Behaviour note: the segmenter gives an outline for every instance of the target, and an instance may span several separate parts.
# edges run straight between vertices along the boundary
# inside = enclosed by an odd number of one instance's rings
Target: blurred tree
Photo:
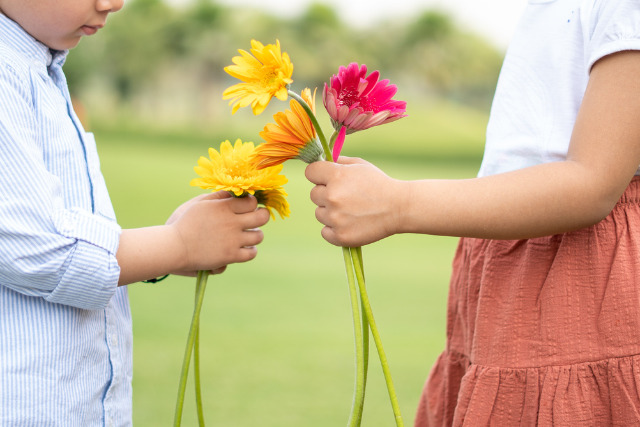
[[[168,5],[161,0],[133,0],[127,4],[126,9],[110,18],[109,29],[103,36],[105,44],[106,61],[102,64],[103,73],[111,80],[118,94],[125,99],[130,97],[136,92],[148,89],[145,84],[151,81],[163,70],[177,46],[174,38],[177,34],[175,21],[180,15],[175,13]]]
[[[294,33],[293,43],[287,47],[296,67],[296,75],[304,79],[304,86],[318,87],[328,80],[332,74],[336,73],[340,65],[345,65],[349,62],[358,61],[359,47],[358,43],[353,43],[355,31],[340,20],[336,11],[330,6],[319,2],[311,4],[298,18],[294,18],[290,25]],[[326,60],[331,57],[331,61]]]
[[[486,107],[491,101],[502,60],[502,54],[485,40],[474,34],[461,30],[447,13],[436,11],[426,11],[409,26],[402,44],[403,62],[413,64],[417,83],[440,96],[446,96],[463,102]]]
[[[453,35],[456,31],[455,25],[450,15],[444,12],[436,10],[432,10],[422,13],[408,28],[405,37],[405,42],[409,47],[424,41],[434,41],[443,40]]]
[[[99,90],[108,91],[124,105],[144,105],[148,114],[160,120],[166,117],[208,121],[226,106],[220,99],[222,91],[232,80],[222,71],[239,49],[249,50],[251,38],[270,44],[280,39],[282,47],[291,57],[294,64],[294,88],[299,90],[306,86],[320,88],[338,68],[351,62],[366,64],[371,70],[380,69],[385,79],[409,81],[415,92],[447,97],[485,107],[491,100],[503,54],[483,39],[460,28],[447,13],[430,9],[407,21],[386,20],[366,28],[354,28],[341,21],[335,9],[321,2],[312,3],[299,17],[287,18],[248,8],[220,6],[215,0],[193,0],[181,6],[171,6],[162,0],[129,0],[122,11],[109,18],[109,25],[96,37],[86,38],[69,56],[65,68],[72,93],[82,99]],[[132,107],[126,114],[143,114],[138,107]]]
[[[228,51],[219,47],[229,45],[229,33],[224,26],[228,15],[228,11],[211,0],[197,0],[177,15],[173,21],[175,37],[169,42],[175,45],[173,61],[179,60],[183,63],[190,63],[193,68],[197,69],[199,75],[211,75],[213,70],[218,71],[229,62]]]
[[[71,94],[79,94],[88,89],[89,82],[94,78],[102,78],[103,76],[101,69],[104,57],[105,40],[101,37],[97,37],[90,39],[83,39],[80,43],[67,57],[64,68]]]
[[[333,8],[323,3],[312,3],[308,8],[301,16],[297,23],[300,28],[301,34],[305,34],[307,39],[311,39],[315,38],[317,41],[320,34],[316,34],[314,30],[339,29],[342,24],[337,14]]]

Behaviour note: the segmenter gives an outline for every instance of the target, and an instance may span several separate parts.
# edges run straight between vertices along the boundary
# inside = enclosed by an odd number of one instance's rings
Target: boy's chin
[[[71,49],[77,46],[81,40],[82,36],[78,36],[76,37],[70,37],[63,40],[58,40],[46,42],[42,42],[52,50],[62,51]]]

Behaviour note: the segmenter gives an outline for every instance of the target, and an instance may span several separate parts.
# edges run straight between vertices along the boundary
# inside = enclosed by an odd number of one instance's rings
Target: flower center
[[[375,103],[369,101],[368,97],[360,95],[358,90],[351,88],[344,88],[340,91],[338,103],[340,106],[344,105],[350,108],[355,107],[360,107],[363,111],[368,112],[377,112]]]
[[[279,77],[279,73],[275,70],[271,69],[263,74],[261,82],[261,86],[265,88],[269,88],[271,89],[275,87],[279,87],[281,84],[281,80]]]
[[[222,169],[223,173],[229,177],[234,180],[237,179],[245,179],[248,175],[248,168],[244,162],[238,162],[230,164],[228,163],[223,165]]]

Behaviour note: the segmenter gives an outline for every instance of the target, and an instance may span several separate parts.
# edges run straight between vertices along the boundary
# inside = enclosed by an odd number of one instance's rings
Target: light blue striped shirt
[[[126,287],[116,287],[120,271],[115,256],[119,241],[120,232],[101,172],[93,135],[85,132],[72,109],[65,79],[61,68],[67,52],[53,52],[26,33],[14,22],[0,13],[0,426],[119,426],[131,424],[132,339],[129,306]]]

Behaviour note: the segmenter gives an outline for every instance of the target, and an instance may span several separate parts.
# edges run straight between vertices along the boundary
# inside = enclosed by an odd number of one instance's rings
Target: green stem
[[[350,248],[351,257],[352,257],[356,275],[360,291],[360,295],[365,314],[368,320],[370,327],[376,346],[381,364],[393,411],[397,427],[404,427],[398,402],[390,372],[387,359],[384,350],[371,308],[365,285],[363,269],[362,255],[361,248]]]
[[[363,347],[364,351],[363,354],[364,376],[364,380],[363,387],[366,388],[367,382],[368,371],[369,359],[369,330],[370,328],[369,323],[365,314],[364,307],[361,302],[362,321],[363,343]]]
[[[369,334],[370,326],[366,315],[365,314],[365,308],[363,303],[361,300],[362,326],[363,336],[364,358],[364,387],[366,388],[368,368],[369,362]],[[358,252],[360,265],[364,281],[364,268],[361,247],[355,248]]]
[[[365,330],[361,322],[361,317],[359,307],[358,293],[355,282],[353,264],[350,252],[348,248],[343,248],[343,253],[349,287],[354,329],[356,364],[356,375],[354,392],[351,411],[348,424],[349,427],[359,427],[361,423],[364,401],[366,381],[366,365],[364,355],[364,349],[363,330],[368,334],[368,330]]]
[[[196,326],[195,332],[193,356],[194,368],[195,397],[198,420],[198,424],[200,427],[204,427],[204,419],[202,399],[200,367],[200,345],[199,347],[200,339],[200,327],[199,322]],[[197,304],[201,289],[203,286],[202,279],[196,281],[196,291],[195,304]],[[200,273],[205,274],[202,270]],[[208,277],[208,272],[206,272],[206,273]],[[206,283],[206,278],[204,280]]]
[[[176,405],[174,421],[174,427],[180,427],[181,421],[185,395],[189,366],[194,345],[196,333],[199,326],[200,313],[202,306],[209,271],[199,271],[197,277],[196,288],[198,291],[191,324],[186,345],[181,374]]]
[[[332,151],[339,133],[339,129],[335,129],[333,133],[330,138],[329,146]]]
[[[326,139],[317,119],[311,108],[303,98],[299,95],[291,90],[288,90],[288,94],[297,101],[298,101],[303,108],[307,113],[314,127],[322,145],[326,160],[333,161],[332,154]]]

